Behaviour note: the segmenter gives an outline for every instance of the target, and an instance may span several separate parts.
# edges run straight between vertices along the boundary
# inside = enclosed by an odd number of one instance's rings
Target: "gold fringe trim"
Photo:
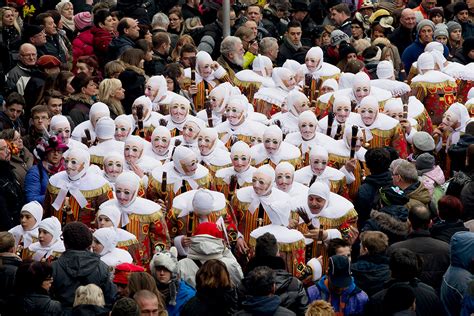
[[[278,245],[279,251],[287,252],[291,252],[296,250],[300,250],[305,248],[305,240],[304,239],[290,243],[284,243],[278,242]],[[252,237],[250,237],[249,242],[250,247],[256,248],[256,242],[257,244],[256,238]]]
[[[139,241],[136,239],[130,239],[130,240],[118,242],[117,245],[117,247],[128,247],[135,244],[139,244]]]
[[[86,199],[91,198],[92,198],[105,194],[109,193],[112,190],[109,184],[110,183],[105,183],[103,186],[96,189],[90,190],[80,190],[83,195]],[[57,195],[61,189],[52,185],[49,182],[48,186],[47,191],[53,194]]]
[[[375,129],[371,130],[371,133],[376,136],[384,138],[391,138],[394,134],[396,130],[397,126],[395,126],[395,127],[389,130],[385,130]]]
[[[358,216],[358,214],[355,209],[350,209],[344,216],[337,218],[331,218],[321,217],[319,218],[320,224],[326,227],[331,227],[335,228],[341,225],[351,219],[355,220]]]
[[[149,223],[154,222],[163,218],[163,213],[160,211],[158,210],[151,214],[130,214],[129,217],[133,219],[135,219],[142,223],[147,222]]]
[[[90,163],[93,164],[98,165],[100,167],[104,166],[103,165],[104,157],[102,156],[91,155],[90,158]]]

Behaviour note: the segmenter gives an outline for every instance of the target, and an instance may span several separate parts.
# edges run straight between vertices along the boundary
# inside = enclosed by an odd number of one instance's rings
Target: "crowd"
[[[221,1],[211,0],[117,0],[5,0],[0,5],[0,315],[372,315],[465,316],[474,313],[474,8],[472,0],[453,2],[445,0],[267,0],[231,2],[230,13],[223,10]],[[230,16],[230,36],[222,36],[227,12]]]

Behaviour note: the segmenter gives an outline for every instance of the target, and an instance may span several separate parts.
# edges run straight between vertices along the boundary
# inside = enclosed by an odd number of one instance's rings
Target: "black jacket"
[[[474,182],[470,182],[465,184],[463,188],[461,189],[460,198],[464,208],[464,211],[462,215],[462,220],[467,221],[473,219],[474,219]]]
[[[358,214],[359,227],[363,227],[364,222],[369,218],[371,210],[375,208],[374,201],[378,193],[379,189],[383,187],[388,185],[392,185],[392,177],[390,171],[387,171],[380,174],[372,175],[367,176],[361,185],[357,194],[356,198],[354,202],[354,206]]]
[[[237,309],[237,293],[235,288],[230,289],[204,289],[197,291],[195,296],[188,301],[183,307],[180,313],[181,316],[218,316],[233,315]]]
[[[116,294],[116,289],[111,280],[108,266],[100,260],[100,257],[96,254],[88,251],[66,250],[59,259],[52,263],[53,273],[53,289],[55,297],[61,302],[63,308],[70,311],[74,302],[75,292],[79,286],[94,283],[102,289],[106,304],[111,306]]]
[[[54,34],[56,35],[48,35],[46,36],[47,40],[46,44],[44,46],[38,47],[37,48],[37,52],[38,58],[44,55],[51,55],[57,57],[62,63],[66,63],[67,61],[67,51],[66,53],[60,43],[61,39],[59,34]]]
[[[13,254],[8,254],[0,255],[0,314],[4,314],[6,311],[6,309],[11,303],[9,299],[13,291],[16,271],[22,262],[20,258],[12,253]]]
[[[8,161],[0,160],[0,231],[7,231],[20,223],[19,218],[21,209],[24,204],[24,194],[20,184],[17,179],[13,171],[13,166]]]
[[[135,67],[131,68],[127,68],[120,74],[118,79],[122,82],[122,85],[126,88],[125,93],[125,97],[122,101],[122,105],[126,114],[132,114],[131,108],[135,99],[143,95],[145,88],[145,84],[146,80],[144,74],[144,72]]]
[[[109,45],[108,50],[108,61],[117,60],[120,56],[126,49],[131,48],[136,48],[136,46],[133,40],[128,37],[124,35],[123,35],[113,38]]]
[[[304,315],[308,302],[308,298],[302,282],[290,274],[286,269],[284,260],[280,257],[254,257],[249,262],[247,266],[247,271],[249,272],[255,268],[261,266],[267,266],[273,269],[276,275],[276,288],[275,295],[279,296],[281,300],[280,306],[284,307],[292,311],[298,315]],[[239,288],[239,301],[242,302],[246,297],[247,290],[243,284]]]
[[[470,144],[474,144],[474,136],[467,134],[462,135],[457,143],[449,147],[448,152],[451,162],[451,170],[456,171],[465,170],[465,161],[467,149]]]
[[[303,64],[305,61],[306,54],[308,50],[308,48],[304,46],[300,47],[299,49],[295,49],[292,45],[290,45],[287,38],[285,37],[283,42],[280,46],[278,55],[276,63],[280,68],[287,59],[291,59],[295,60],[299,63]]]
[[[26,315],[51,316],[58,316],[62,314],[62,308],[60,302],[51,299],[51,298],[45,291],[41,293],[32,293],[25,296],[22,301],[22,312]]]
[[[288,316],[295,315],[295,313],[281,306],[280,305],[280,300],[278,296],[268,296],[264,297],[250,297],[245,301],[243,303],[243,309],[233,315],[238,316],[257,316],[255,315],[264,316]]]
[[[389,256],[394,250],[402,248],[408,249],[421,256],[423,260],[423,267],[420,276],[421,281],[428,284],[438,291],[441,285],[443,276],[450,264],[450,253],[449,244],[437,239],[433,238],[427,230],[418,230],[408,235],[407,240],[396,243],[390,246],[387,252]]]
[[[434,289],[433,288],[417,279],[412,280],[407,282],[392,280],[385,284],[385,288],[371,297],[366,307],[366,316],[375,316],[384,315],[383,300],[388,288],[393,285],[398,283],[401,284],[406,284],[412,287],[415,294],[416,302],[416,316],[444,316],[444,311],[441,302]]]
[[[365,292],[370,297],[376,293],[383,289],[383,285],[390,280],[391,273],[389,267],[389,259],[384,255],[371,255],[367,254],[359,257],[355,263],[351,264],[352,275],[357,286]]]
[[[107,316],[109,315],[109,311],[107,308],[98,306],[96,305],[85,304],[81,304],[74,307],[72,311],[72,315],[75,316],[87,316],[91,315],[102,316]]]
[[[395,29],[388,37],[391,43],[397,47],[399,52],[400,56],[402,55],[404,50],[415,40],[416,36],[416,29],[410,30],[401,25]]]
[[[463,221],[459,220],[455,222],[450,222],[442,221],[433,225],[430,229],[431,236],[436,239],[443,241],[449,244],[452,236],[457,232],[462,231],[469,231],[469,229],[465,227]]]
[[[198,46],[198,50],[203,50],[207,52],[211,55],[212,59],[215,60],[220,56],[220,46],[222,42],[223,38],[223,33],[222,26],[219,21],[215,21],[215,22],[205,25],[202,33],[202,37],[200,42]]]

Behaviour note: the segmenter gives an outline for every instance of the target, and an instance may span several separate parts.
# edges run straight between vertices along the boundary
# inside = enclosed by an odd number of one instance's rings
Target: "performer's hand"
[[[188,91],[190,95],[194,95],[197,94],[198,90],[196,85],[190,85]]]
[[[294,219],[290,219],[289,222],[288,228],[291,229],[296,229],[298,225],[299,221],[298,223],[298,220]]]
[[[239,253],[244,254],[246,254],[247,253],[249,249],[244,239],[241,237],[242,238],[238,238],[236,244],[236,249]]]
[[[211,63],[211,69],[215,71],[216,70],[218,69],[220,65],[219,64],[217,61],[215,61]]]
[[[313,230],[309,230],[309,232],[303,235],[307,238],[318,240],[319,239],[319,235],[320,229],[311,229]],[[322,230],[322,240],[326,240],[328,238],[328,234],[326,230]]]
[[[157,202],[161,207],[163,212],[164,211],[166,210],[166,204],[164,200],[160,199],[159,198]]]
[[[345,167],[346,169],[349,173],[353,173],[356,167],[356,162],[358,161],[354,158],[353,158],[349,160],[345,163]]]
[[[409,121],[407,120],[401,120],[400,123],[406,134],[410,134],[412,127]]]
[[[145,175],[144,171],[136,164],[134,163],[130,163],[130,166],[132,170],[135,174],[141,178]]]
[[[435,129],[434,128],[433,134],[433,138],[438,137],[442,137],[443,133],[443,132],[439,127]]]
[[[181,238],[181,243],[183,247],[184,248],[189,247],[191,243],[191,238],[186,236],[183,236],[182,240]]]

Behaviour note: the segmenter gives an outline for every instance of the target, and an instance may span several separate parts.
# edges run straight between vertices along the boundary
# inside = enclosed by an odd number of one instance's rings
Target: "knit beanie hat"
[[[84,223],[75,221],[77,222],[72,222],[65,225],[63,231],[63,239],[65,246],[67,250],[86,250],[91,246],[93,238],[92,237],[92,233],[88,227]]]
[[[467,5],[464,1],[460,1],[455,3],[453,9],[453,13],[455,16],[460,12],[466,10],[468,10],[468,6]]]
[[[177,250],[175,247],[171,247],[169,251],[163,251],[155,254],[150,263],[150,269],[153,275],[155,275],[156,270],[157,269],[155,268],[160,266],[165,268],[174,276],[176,276],[178,269]]]
[[[348,43],[350,42],[349,36],[347,34],[340,30],[335,30],[331,32],[330,38],[331,46],[334,46],[339,45],[344,41]]]
[[[348,55],[352,53],[357,54],[356,49],[351,45],[345,42],[344,42],[340,45],[339,50],[339,55],[340,59],[345,59]]]
[[[427,26],[430,26],[433,30],[433,32],[435,28],[435,24],[432,21],[427,19],[423,19],[418,23],[416,28],[417,32],[418,35],[420,31],[423,27]]]
[[[423,153],[416,158],[416,168],[419,174],[420,175],[433,169],[435,165],[435,160],[434,156],[429,153]]]
[[[440,23],[435,26],[434,35],[435,40],[438,36],[442,36],[449,37],[448,29],[446,25],[444,23]]]
[[[461,30],[462,28],[460,24],[458,22],[454,21],[450,21],[446,24],[448,28],[448,33],[452,33],[454,31],[459,29]]]
[[[86,11],[74,15],[74,21],[76,29],[80,31],[86,28],[87,27],[92,25],[92,16],[90,12]]]
[[[433,137],[428,133],[423,131],[417,131],[413,136],[413,145],[418,149],[425,152],[429,152],[434,150],[435,149],[435,145]]]

